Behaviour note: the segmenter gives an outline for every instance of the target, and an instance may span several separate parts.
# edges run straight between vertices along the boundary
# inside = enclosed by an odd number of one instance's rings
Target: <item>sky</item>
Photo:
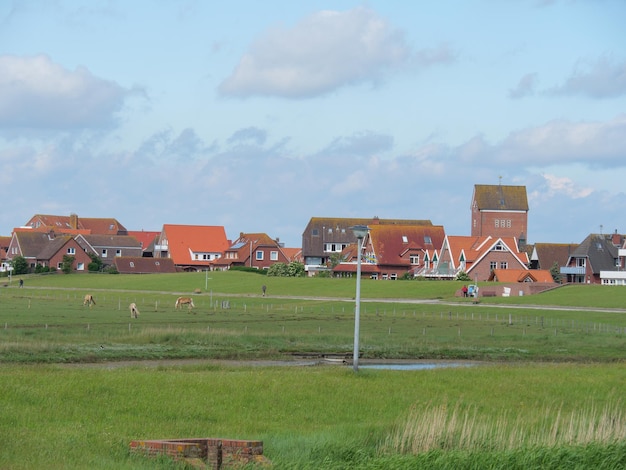
[[[527,242],[580,243],[589,233],[626,233],[626,8],[624,0],[440,0],[435,2],[320,0],[221,1],[203,0],[0,0],[0,235],[8,235],[36,214],[114,217],[130,230],[160,231],[164,224],[219,225],[233,241],[243,232],[263,232],[293,248],[301,246],[302,234],[311,217],[426,219],[443,226],[448,235],[470,235],[470,201],[476,184],[525,185],[529,204]]]

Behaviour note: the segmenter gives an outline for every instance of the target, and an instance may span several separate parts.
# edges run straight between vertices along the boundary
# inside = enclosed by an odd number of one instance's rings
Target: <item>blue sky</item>
[[[428,219],[455,235],[470,235],[470,200],[475,184],[525,185],[530,201],[528,242],[580,242],[590,233],[626,232],[626,3],[622,0],[481,0],[414,2],[396,0],[344,1],[140,1],[0,0],[0,157],[3,207],[0,213],[0,235],[8,235],[35,213],[116,218],[131,230],[160,230],[163,224],[224,225],[228,237],[235,240],[241,232],[265,232],[291,246],[300,246],[302,232],[311,217],[366,217]]]

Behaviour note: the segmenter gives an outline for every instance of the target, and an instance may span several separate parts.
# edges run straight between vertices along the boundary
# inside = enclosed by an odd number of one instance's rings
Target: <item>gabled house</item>
[[[442,245],[445,235],[443,226],[403,224],[381,224],[373,223],[369,228],[369,232],[363,241],[362,274],[375,279],[386,279],[395,280],[408,274],[412,276],[425,267],[429,260],[433,258]],[[340,263],[333,268],[333,273],[338,276],[351,275],[356,272],[357,252],[357,245],[351,245],[344,251],[343,255],[347,261]]]
[[[620,242],[624,237],[618,234],[611,235],[593,234],[589,234],[576,248],[570,255],[566,265],[561,267],[560,272],[565,278],[566,282],[572,283],[603,284],[602,273],[607,273],[604,275],[607,280],[606,284],[612,284],[609,280],[612,276],[613,280],[622,276],[618,275],[611,275],[624,269],[620,255],[620,249],[621,245],[615,245],[615,241]]]
[[[428,278],[453,279],[461,272],[465,272],[473,279],[480,281],[487,281],[494,269],[511,269],[528,270],[529,259],[527,253],[519,249],[517,239],[513,237],[469,236],[446,236],[437,262],[419,274]]]
[[[283,263],[287,264],[291,261],[284,252],[282,247],[278,240],[273,239],[264,233],[240,233],[239,238],[218,258],[211,262],[212,269],[227,270],[234,266],[242,266],[258,269],[269,269],[270,266],[276,263]]]
[[[164,224],[155,246],[154,253],[154,258],[171,258],[179,271],[201,271],[210,268],[210,262],[220,257],[222,253],[229,248],[229,243],[223,226],[205,226]]]
[[[138,257],[116,257],[114,260],[114,265],[117,271],[121,274],[142,274],[165,273],[176,273],[176,268],[172,259],[166,258]]]
[[[53,231],[56,233],[77,234],[81,233],[86,234],[123,235],[127,235],[127,229],[114,218],[79,218],[77,214],[72,214],[67,216],[36,214],[30,220],[26,222],[25,226],[33,230],[47,232]]]
[[[312,217],[302,235],[302,254],[306,271],[314,271],[320,268],[324,270],[334,256],[339,256],[349,245],[356,245],[357,240],[350,227],[357,225],[365,225],[371,227],[378,225],[400,225],[433,226],[430,220],[411,220],[368,218],[346,218]]]
[[[65,255],[74,257],[72,268],[77,271],[86,271],[91,259],[77,242],[71,235],[57,235],[53,232],[25,231],[14,231],[9,247],[8,256],[10,260],[17,256],[21,256],[25,258],[30,270],[35,270],[39,266],[60,269],[63,263],[63,258]]]
[[[6,272],[10,266],[8,260],[7,254],[11,238],[12,237],[6,236],[0,236],[0,272]]]
[[[471,205],[471,236],[516,237],[522,249],[526,241],[528,227],[527,223],[529,206],[525,186],[489,185],[475,185]]]
[[[125,256],[138,257],[142,256],[142,252],[140,244],[134,237],[127,235],[88,235],[78,234],[75,239],[85,252],[97,255],[102,260],[103,266],[113,266],[115,258]]]

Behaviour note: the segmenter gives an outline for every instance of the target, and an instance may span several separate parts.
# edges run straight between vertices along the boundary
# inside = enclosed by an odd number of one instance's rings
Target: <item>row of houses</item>
[[[32,270],[38,267],[60,268],[67,256],[73,257],[73,271],[87,271],[93,256],[99,257],[104,267],[114,267],[119,273],[141,273],[216,270],[226,270],[238,265],[264,270],[276,263],[302,262],[309,276],[324,272],[337,276],[353,276],[356,272],[358,244],[352,226],[368,226],[368,231],[361,245],[362,275],[375,279],[423,278],[453,279],[464,272],[471,280],[528,283],[568,282],[626,285],[626,236],[619,234],[591,234],[579,244],[538,243],[530,246],[526,241],[528,208],[525,186],[475,185],[470,207],[471,217],[471,236],[447,235],[442,225],[434,225],[430,220],[402,219],[312,217],[302,233],[302,248],[290,248],[264,233],[241,233],[237,239],[229,241],[223,226],[208,226],[164,224],[160,231],[130,231],[114,218],[80,218],[75,214],[61,216],[36,214],[21,227],[14,229],[11,237],[0,237],[0,270],[6,270],[15,256],[23,256]]]

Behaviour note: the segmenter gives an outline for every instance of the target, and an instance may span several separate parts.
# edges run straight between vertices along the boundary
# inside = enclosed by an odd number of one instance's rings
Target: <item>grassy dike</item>
[[[363,357],[477,359],[485,362],[473,367],[416,371],[360,370],[358,374],[343,366],[252,366],[209,359],[289,358],[294,352],[351,350],[353,321],[351,297],[355,282],[348,280],[275,279],[237,272],[174,276],[54,276],[26,278],[26,289],[0,288],[0,392],[3,407],[0,417],[0,468],[102,469],[181,468],[167,459],[148,460],[128,453],[128,442],[133,439],[213,437],[264,440],[265,454],[277,469],[363,469],[424,468],[459,469],[598,468],[618,469],[626,467],[626,405],[622,397],[626,384],[626,315],[616,310],[624,295],[620,288],[569,288],[523,299],[511,308],[490,306],[501,298],[473,306],[453,296],[462,283],[412,282],[379,282],[368,286],[370,301],[362,304]],[[204,362],[185,365],[147,365],[141,362],[122,365],[120,360],[196,358]],[[196,290],[197,313],[173,311],[173,298]],[[126,305],[137,301],[143,314],[132,324]],[[98,303],[92,310],[82,307],[82,294],[92,292]],[[269,298],[260,298],[261,284],[267,283]],[[436,300],[424,305],[410,300]]]

